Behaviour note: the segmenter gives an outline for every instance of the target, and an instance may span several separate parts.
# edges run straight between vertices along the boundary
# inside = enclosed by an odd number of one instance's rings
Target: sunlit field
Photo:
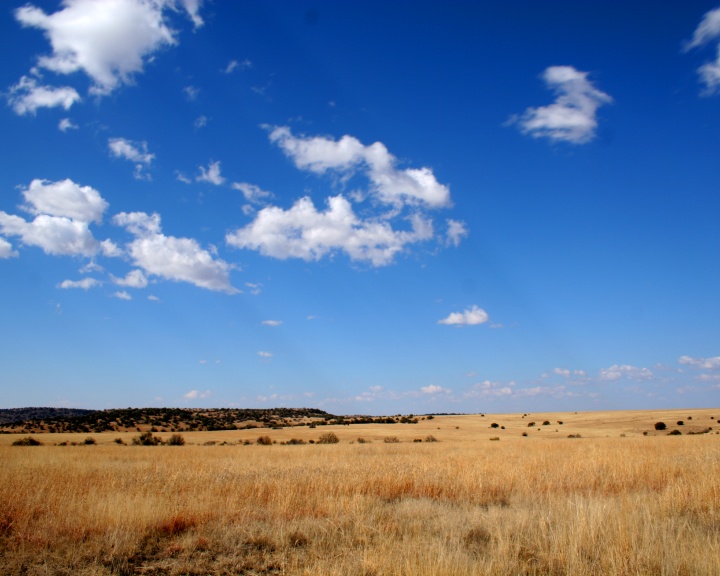
[[[439,416],[412,424],[337,426],[185,433],[185,446],[134,446],[130,440],[139,434],[95,434],[95,445],[84,445],[85,434],[35,434],[43,446],[12,446],[18,435],[0,435],[0,574],[334,574],[338,575],[617,574],[720,574],[720,439],[719,410],[678,411]],[[317,444],[323,434],[335,433],[339,443]],[[667,423],[663,432],[653,428],[658,420]],[[260,436],[269,436],[270,444],[257,444]]]

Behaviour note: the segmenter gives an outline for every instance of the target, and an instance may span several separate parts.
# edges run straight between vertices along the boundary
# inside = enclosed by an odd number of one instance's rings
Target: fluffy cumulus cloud
[[[67,110],[76,102],[81,100],[80,96],[74,88],[68,87],[55,87],[38,84],[37,79],[27,76],[23,76],[18,83],[9,88],[7,96],[9,103],[17,115],[35,114],[39,108],[53,108],[60,107]]]
[[[53,182],[36,179],[22,193],[25,199],[24,210],[36,217],[29,222],[23,218],[0,211],[0,234],[20,237],[22,244],[39,247],[49,254],[93,256],[101,252],[107,255],[115,255],[117,247],[110,241],[98,242],[89,230],[89,223],[102,221],[102,216],[108,205],[96,190],[88,186],[81,186],[68,179],[63,181]]]
[[[465,395],[467,398],[479,398],[502,397],[511,396],[513,393],[512,387],[516,384],[512,382],[506,384],[486,380],[475,384],[471,388]]]
[[[92,277],[87,277],[77,281],[66,280],[57,285],[62,289],[81,289],[86,291],[94,287],[99,286],[103,283]]]
[[[317,260],[336,251],[344,251],[352,260],[369,262],[375,266],[388,265],[406,244],[431,238],[433,234],[432,223],[418,215],[410,217],[411,230],[395,231],[388,222],[380,220],[362,220],[355,214],[349,201],[342,196],[328,198],[327,210],[318,211],[309,197],[300,198],[288,211],[272,206],[261,209],[252,223],[227,235],[226,240],[230,246],[259,250],[262,254],[280,259],[299,258],[306,260]]]
[[[451,394],[452,390],[443,387],[438,385],[431,384],[427,386],[421,387],[420,390],[421,394],[427,395],[446,394]]]
[[[647,368],[642,368],[629,365],[616,365],[618,364],[599,370],[599,379],[606,381],[616,381],[624,378],[637,381],[645,381],[653,379],[653,372]]]
[[[214,258],[210,252],[201,248],[195,239],[167,236],[162,233],[159,214],[148,215],[142,212],[127,213],[123,212],[112,218],[115,224],[124,227],[137,238],[127,244],[127,250],[134,264],[148,274],[170,280],[187,282],[206,289],[225,292],[230,294],[238,292],[231,284],[229,278],[230,265],[223,260]]]
[[[354,137],[347,135],[337,140],[325,137],[295,137],[288,127],[275,127],[270,133],[270,140],[278,145],[286,155],[290,157],[298,168],[320,174],[332,171],[349,176],[359,170],[369,178],[372,186],[370,192],[381,202],[394,205],[407,203],[424,205],[435,208],[450,206],[450,188],[439,183],[430,169],[425,167],[418,169],[398,169],[396,159],[380,141],[368,146],[364,145]]]
[[[367,146],[348,134],[337,139],[321,136],[295,136],[288,127],[268,127],[269,137],[293,162],[297,168],[318,175],[331,174],[334,184],[346,185],[351,178],[365,179],[368,185],[356,187],[347,194],[338,194],[326,197],[326,209],[318,208],[309,196],[300,197],[288,209],[268,204],[273,194],[253,184],[235,182],[232,187],[241,191],[248,202],[243,208],[244,213],[254,218],[250,224],[230,232],[226,237],[227,244],[239,248],[256,250],[265,255],[281,259],[294,258],[316,260],[342,252],[352,260],[378,266],[388,265],[409,245],[434,239],[435,233],[430,210],[451,207],[449,187],[439,183],[429,167],[400,169],[397,160],[380,141]],[[463,222],[447,219],[447,233],[440,235],[439,244],[456,245],[468,234]],[[360,211],[354,208],[353,203],[365,203]]]
[[[9,242],[2,238],[0,238],[0,259],[4,259],[18,256],[18,252],[14,251],[12,246]]]
[[[612,102],[612,98],[607,94],[597,89],[588,79],[588,73],[576,70],[573,66],[551,66],[544,71],[543,78],[547,86],[556,93],[557,97],[553,104],[536,108],[528,108],[521,116],[513,118],[523,132],[537,138],[547,138],[553,141],[561,141],[577,144],[587,143],[594,138],[597,125],[597,111],[600,106]]]
[[[263,323],[262,324],[267,326],[274,327],[280,326],[282,323],[282,321],[276,320],[265,320],[261,322]]]
[[[457,326],[474,325],[482,324],[488,321],[489,317],[486,311],[474,304],[472,307],[467,309],[462,312],[455,312],[451,313],[445,318],[438,321],[438,324],[451,325]]]
[[[203,391],[199,391],[194,389],[183,395],[186,400],[203,399],[209,398],[212,395],[210,390]]]
[[[85,222],[101,222],[103,215],[109,204],[103,199],[98,191],[89,186],[82,186],[69,179],[56,182],[50,182],[46,180],[34,179],[22,193],[26,201],[25,209],[32,214],[47,214],[55,216],[62,216]]]
[[[177,43],[175,33],[169,26],[167,20],[168,11],[176,11],[181,5],[196,27],[203,24],[199,12],[203,0],[105,0],[64,0],[61,9],[51,14],[45,13],[41,8],[28,4],[15,10],[15,17],[23,26],[41,29],[49,40],[52,53],[38,57],[37,66],[60,74],[70,74],[81,71],[88,75],[94,83],[90,92],[100,95],[108,94],[121,85],[131,83],[135,74],[142,72],[145,63],[160,49]]]
[[[685,51],[709,45],[712,45],[716,52],[714,61],[707,62],[698,68],[698,72],[701,81],[704,85],[708,94],[716,93],[720,88],[720,7],[706,13],[694,33],[692,38],[685,46]]]
[[[150,166],[156,156],[148,151],[147,142],[135,142],[122,138],[112,138],[108,140],[110,152],[113,157],[125,159],[135,163],[135,170],[134,175],[136,179],[149,179],[149,175],[144,172],[144,169]]]
[[[134,288],[145,288],[148,284],[148,280],[141,270],[136,269],[131,271],[123,278],[118,278],[111,275],[111,279],[116,285]]]
[[[680,364],[702,369],[709,370],[717,369],[720,370],[720,356],[704,358],[699,358],[687,356],[681,356],[678,361]]]

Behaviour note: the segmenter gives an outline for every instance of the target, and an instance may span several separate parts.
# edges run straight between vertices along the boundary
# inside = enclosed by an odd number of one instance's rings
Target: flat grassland
[[[0,435],[0,574],[130,575],[151,574],[423,575],[428,576],[543,574],[561,575],[640,574],[687,575],[720,574],[720,434],[720,410],[438,416],[412,424],[337,426],[185,433],[186,446],[138,446],[115,444],[116,437],[129,443],[134,434],[95,433],[96,445],[83,445],[84,434],[35,434],[43,447],[10,446],[19,435]],[[331,431],[340,439],[336,444],[281,444],[292,439],[310,442]],[[257,445],[258,436],[268,436],[276,444]],[[657,420],[668,424],[665,432],[653,429]],[[81,445],[55,446],[71,440]],[[683,435],[667,435],[677,428]]]

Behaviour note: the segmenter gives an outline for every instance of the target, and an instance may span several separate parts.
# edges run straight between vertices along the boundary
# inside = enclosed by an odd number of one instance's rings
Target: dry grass
[[[117,434],[97,435],[98,445],[57,447],[58,435],[39,435],[44,447],[10,447],[11,437],[3,437],[0,449],[0,574],[202,574],[383,575],[650,574],[720,574],[720,436],[713,434],[689,436],[641,435],[662,415],[653,413],[635,427],[628,412],[625,425],[594,426],[574,415],[532,415],[542,432],[527,427],[522,415],[445,417],[410,426],[397,425],[265,431],[278,443],[270,446],[256,445],[259,432],[185,434],[186,447],[115,445]],[[341,439],[338,445],[280,445],[291,438],[310,440],[332,430]],[[665,415],[668,424],[694,415],[684,426],[715,424],[700,410]],[[438,443],[412,442],[433,433]],[[399,437],[400,443],[383,443],[388,435]],[[489,428],[492,421],[506,426],[505,430]],[[581,439],[567,440],[568,433],[581,434]]]

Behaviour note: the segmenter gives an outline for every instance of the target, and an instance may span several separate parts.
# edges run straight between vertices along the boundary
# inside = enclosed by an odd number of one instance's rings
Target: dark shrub
[[[425,438],[425,442],[436,442],[438,441],[434,436],[430,435],[429,435]]]
[[[682,426],[684,425],[684,421],[680,420],[676,422],[678,426]]]
[[[255,442],[259,445],[272,445],[272,439],[268,436],[264,435],[266,436],[260,436]]]
[[[179,434],[172,434],[169,439],[168,438],[167,444],[173,446],[181,446],[185,445],[185,440],[183,436]]]
[[[499,426],[498,424],[493,422],[490,426],[492,428],[498,428]]]
[[[87,437],[84,441],[83,443],[86,445],[94,445],[96,444],[96,440],[92,437]]]
[[[675,429],[668,433],[668,435],[680,435],[682,434],[679,430]]]
[[[397,436],[389,436],[384,438],[384,442],[387,443],[398,443],[400,442]]]
[[[117,444],[121,445],[125,445],[125,441],[121,438],[119,437],[114,440],[114,442]]]
[[[528,436],[527,432],[523,432],[522,435],[522,436],[526,437]]]
[[[490,441],[498,441],[501,439],[498,437],[492,437],[491,436]]]
[[[526,425],[529,427],[533,427],[535,426],[535,422],[530,422]]]
[[[655,428],[655,430],[665,430],[666,428],[666,424],[663,422],[656,422],[654,426]]]
[[[339,443],[339,439],[335,433],[331,432],[328,432],[321,435],[317,442],[319,444],[332,444]]]
[[[293,438],[289,440],[288,439],[287,444],[292,445],[302,445],[306,444],[306,441],[302,439],[297,438]]]
[[[417,438],[412,441],[415,443],[421,443],[422,441],[422,439],[419,439]]]
[[[163,442],[161,438],[153,435],[151,431],[147,431],[142,433],[139,437],[134,437],[132,441],[133,445],[154,446],[162,444]]]
[[[551,423],[547,420],[544,420],[546,421],[543,421],[543,426],[551,425],[549,424]]]
[[[30,436],[16,440],[11,444],[14,446],[38,446],[42,445],[42,442]]]

